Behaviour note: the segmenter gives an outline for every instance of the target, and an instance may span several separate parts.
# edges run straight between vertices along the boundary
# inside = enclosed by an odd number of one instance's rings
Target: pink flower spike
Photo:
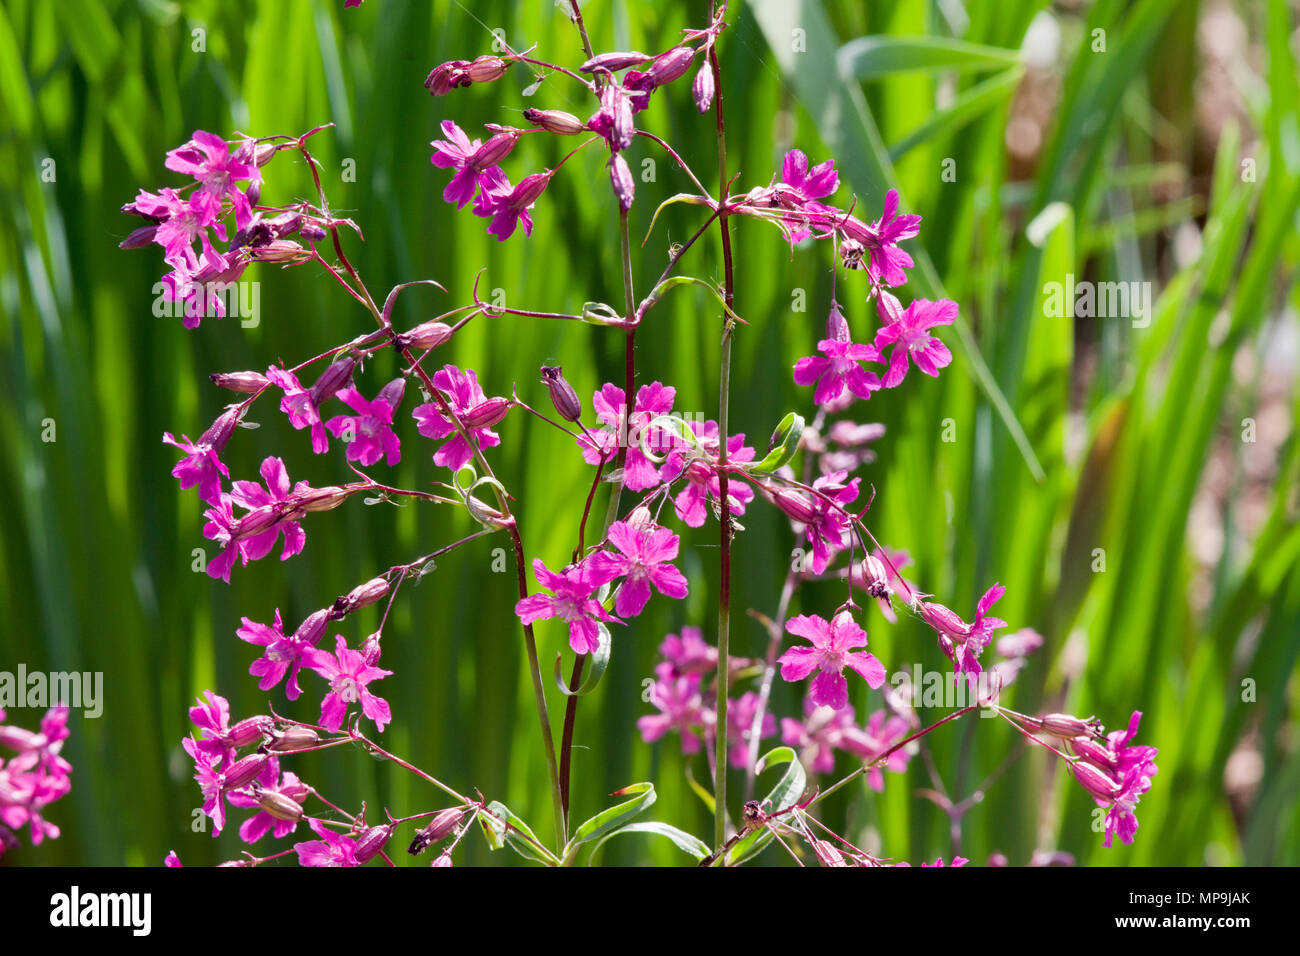
[[[332,732],[339,729],[350,704],[360,702],[363,713],[375,723],[381,733],[391,720],[391,712],[387,701],[372,694],[366,687],[371,682],[390,675],[394,672],[367,665],[361,652],[348,649],[344,636],[338,635],[336,639],[336,651],[333,655],[314,647],[303,651],[303,662],[330,682],[331,691],[322,702],[321,725]]]
[[[635,528],[621,520],[610,527],[608,540],[621,554],[600,550],[587,558],[594,580],[601,583],[624,577],[616,598],[616,613],[625,618],[639,615],[650,598],[652,588],[669,597],[679,599],[687,597],[688,587],[686,579],[679,570],[669,563],[678,555],[679,537],[666,528],[656,527],[646,530]]]
[[[848,610],[843,610],[830,622],[816,615],[798,615],[785,623],[788,633],[807,638],[813,647],[793,647],[778,659],[782,666],[781,677],[790,683],[806,678],[816,669],[819,673],[813,681],[810,696],[814,704],[830,706],[837,711],[848,705],[847,683],[842,672],[845,665],[854,670],[873,688],[881,687],[886,677],[884,666],[870,653],[851,649],[867,645],[867,635],[856,623]]]

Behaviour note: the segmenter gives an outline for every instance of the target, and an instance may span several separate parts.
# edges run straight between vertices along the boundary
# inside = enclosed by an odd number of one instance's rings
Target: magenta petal
[[[867,652],[858,652],[847,655],[845,659],[846,664],[862,677],[872,689],[880,687],[886,679],[886,671],[883,665],[871,654]]]
[[[828,671],[824,670],[813,680],[810,691],[810,697],[815,704],[829,706],[836,710],[846,707],[848,703],[847,682],[842,673],[835,671]]]
[[[788,682],[794,682],[806,678],[818,665],[822,654],[814,648],[798,646],[788,649],[777,661],[782,665],[781,672],[782,679]]]

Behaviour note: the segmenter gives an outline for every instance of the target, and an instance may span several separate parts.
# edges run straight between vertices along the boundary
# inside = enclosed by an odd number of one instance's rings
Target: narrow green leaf
[[[1019,51],[969,43],[952,38],[937,36],[863,36],[847,43],[840,49],[839,62],[844,75],[863,80],[875,79],[900,72],[915,71],[931,72],[944,71],[966,72],[1007,68],[1020,64]]]
[[[618,795],[633,794],[632,798],[598,813],[581,824],[574,833],[565,852],[566,857],[577,846],[620,828],[624,823],[653,805],[657,798],[653,784],[648,782],[632,784],[620,791]]]
[[[773,448],[763,460],[748,467],[748,471],[760,473],[772,473],[790,462],[796,453],[802,439],[805,426],[804,417],[790,411],[780,422],[773,437]]]
[[[611,653],[612,639],[608,627],[602,622],[597,621],[596,625],[599,633],[597,649],[588,655],[589,659],[586,663],[582,680],[576,691],[570,690],[568,683],[563,677],[561,667],[562,655],[557,653],[554,671],[555,682],[560,692],[566,696],[582,696],[590,693],[600,681],[608,665]]]
[[[593,848],[589,860],[589,864],[594,860],[604,843],[615,836],[630,833],[648,833],[662,836],[673,842],[677,847],[698,860],[704,860],[709,854],[709,848],[705,843],[694,836],[668,824],[656,821],[647,821],[629,824],[605,834]]]

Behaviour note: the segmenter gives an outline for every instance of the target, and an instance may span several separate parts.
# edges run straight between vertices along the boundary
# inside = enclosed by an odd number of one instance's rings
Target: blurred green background
[[[1142,709],[1141,742],[1159,746],[1159,774],[1140,806],[1136,844],[1103,850],[1085,794],[1037,751],[1023,756],[965,816],[959,852],[980,864],[995,850],[1022,865],[1036,849],[1064,849],[1084,864],[1300,863],[1296,656],[1300,645],[1300,445],[1295,441],[1300,177],[1295,4],[1280,2],[782,2],[734,3],[721,47],[731,163],[741,191],[767,183],[790,145],[836,162],[865,216],[874,218],[890,185],[923,220],[907,295],[956,299],[965,325],[945,333],[956,360],[937,382],[917,374],[851,415],[888,426],[876,461],[858,472],[878,490],[870,521],[880,541],[912,552],[911,580],[963,613],[995,579],[1008,589],[996,613],[1047,638],[1005,700],[1014,708],[1096,714],[1114,728]],[[193,696],[214,687],[241,717],[276,709],[314,720],[317,679],[296,706],[257,690],[238,619],[298,621],[376,572],[470,533],[469,519],[437,507],[347,506],[309,519],[303,555],[236,568],[229,586],[190,569],[203,524],[196,494],[178,492],[163,431],[198,436],[231,396],[208,384],[209,373],[296,363],[368,330],[369,317],[318,269],[259,267],[261,324],[208,320],[194,333],[151,313],[161,253],[116,248],[138,222],[118,211],[139,189],[181,184],[162,159],[196,129],[261,136],[336,124],[312,140],[332,206],[365,230],[347,251],[376,295],[399,281],[435,277],[450,290],[409,289],[394,314],[400,329],[467,301],[475,272],[512,307],[574,312],[587,300],[621,301],[615,208],[598,155],[579,155],[538,202],[534,236],[497,244],[479,220],[440,201],[447,176],[427,161],[440,121],[518,123],[527,104],[590,114],[592,106],[560,75],[526,99],[527,70],[435,100],[421,86],[434,64],[491,52],[491,29],[562,64],[584,59],[574,29],[551,1],[451,3],[169,0],[6,0],[0,8],[0,448],[0,669],[103,671],[104,716],[72,719],[73,793],[48,811],[63,838],[4,854],[3,864],[157,864],[173,848],[188,866],[232,858],[240,849],[234,825],[218,840],[190,828],[199,797],[180,746]],[[550,841],[550,805],[510,574],[493,573],[493,536],[452,554],[394,605],[381,663],[397,673],[377,687],[397,715],[383,743],[459,788],[504,801]],[[617,638],[609,673],[580,708],[574,760],[574,819],[597,812],[620,785],[653,779],[660,799],[647,815],[707,837],[712,821],[688,785],[675,736],[648,747],[634,729],[661,637],[687,623],[716,631],[716,525],[683,535],[688,601],[656,601]],[[736,222],[738,312],[732,424],[760,446],[787,409],[811,412],[811,392],[792,385],[789,367],[820,339],[831,290],[828,249],[790,251],[774,229]],[[439,360],[474,366],[488,391],[546,404],[537,366],[560,363],[586,403],[603,381],[621,381],[622,335],[587,325],[508,318],[474,321]],[[568,439],[515,412],[492,459],[514,494],[528,556],[564,563],[590,476]],[[713,300],[694,290],[673,292],[637,335],[640,380],[675,384],[678,410],[716,415],[719,324]],[[915,791],[934,785],[919,758],[879,796],[855,784],[826,801],[823,817],[841,833],[898,860],[952,854],[947,818]],[[732,653],[760,657],[766,636],[744,609],[772,612],[794,540],[771,508],[751,507],[737,546]],[[339,804],[410,814],[444,805],[439,793],[354,751],[284,762]],[[706,3],[592,0],[583,7],[597,49],[663,50],[706,17]],[[339,455],[320,456],[264,402],[222,457],[244,478],[270,453],[317,487],[351,478]],[[1005,723],[970,720],[931,736],[934,765],[953,799],[966,798],[1020,743]],[[1043,286],[1066,278],[1154,283],[1152,319],[1046,317]],[[716,189],[712,119],[694,112],[687,78],[657,96],[638,124],[670,140]],[[930,631],[907,615],[894,627],[869,610],[871,649],[891,670],[946,667]],[[670,206],[634,260],[641,293],[701,219],[698,208]],[[655,182],[639,181],[631,231],[642,238],[657,203],[690,183],[640,139],[628,157],[656,159]],[[286,152],[265,169],[264,203],[312,197],[304,164]],[[690,862],[668,843],[627,836],[601,851],[607,862]],[[505,164],[513,180],[557,162],[563,142],[527,136]],[[414,488],[441,476],[411,427],[392,483]],[[837,287],[854,328],[874,328],[859,275]],[[829,615],[843,593],[829,584],[804,587],[792,611]],[[720,280],[716,232],[683,265],[689,274]],[[457,863],[519,863],[470,834]],[[567,641],[551,621],[538,627],[545,672]],[[379,620],[372,607],[339,629],[355,647]],[[360,379],[369,395],[396,369],[384,355]],[[798,714],[796,689],[776,681],[776,713]],[[882,705],[860,682],[852,688],[860,717]],[[1007,419],[1020,422],[1042,479],[1013,439]],[[9,720],[32,728],[40,714],[12,709]],[[557,737],[563,701],[549,688]]]

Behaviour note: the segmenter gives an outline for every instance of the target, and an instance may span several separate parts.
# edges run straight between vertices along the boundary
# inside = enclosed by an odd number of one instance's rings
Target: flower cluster
[[[46,837],[59,838],[61,828],[44,818],[45,808],[67,794],[71,788],[71,765],[59,754],[69,733],[67,724],[69,711],[65,705],[49,708],[41,721],[39,731],[31,731],[6,722],[6,711],[0,708],[0,747],[13,753],[7,757],[0,757],[0,855],[18,846],[17,833],[27,826],[31,843],[38,846]]]

